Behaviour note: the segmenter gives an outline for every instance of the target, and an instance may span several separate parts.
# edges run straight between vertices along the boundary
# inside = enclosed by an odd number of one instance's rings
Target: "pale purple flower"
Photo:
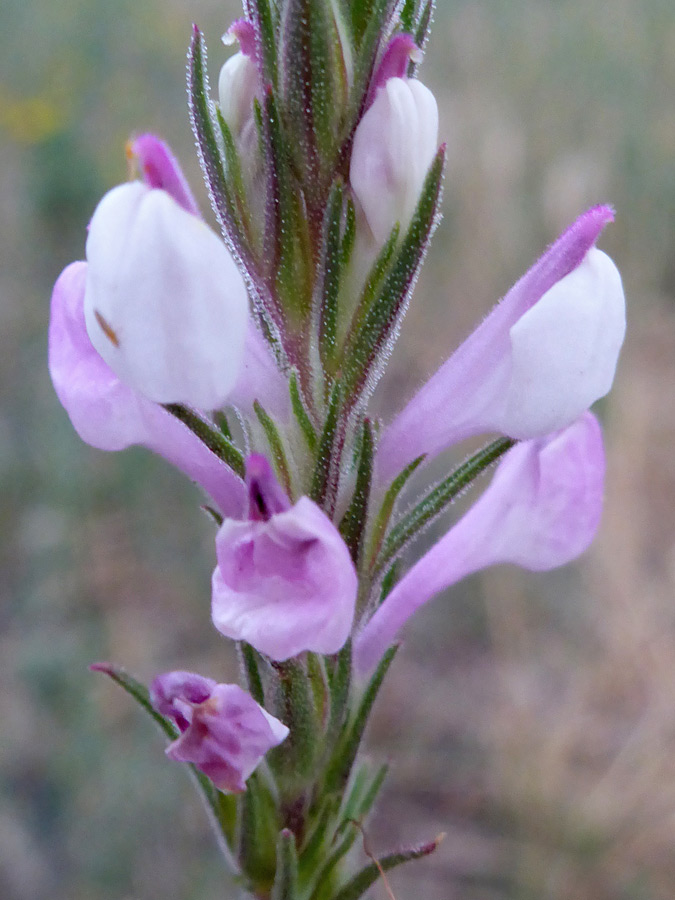
[[[489,487],[458,523],[411,568],[394,588],[354,642],[357,668],[363,672],[372,668],[411,615],[435,595],[470,574],[498,563],[512,563],[534,571],[548,570],[564,564],[579,556],[590,545],[599,524],[602,508],[605,462],[600,426],[592,414],[587,412],[566,429],[546,438],[524,442],[513,447],[502,460]]]
[[[260,652],[279,662],[305,651],[333,654],[343,646],[351,630],[357,592],[357,575],[347,547],[335,526],[315,503],[305,496],[292,505],[277,483],[264,456],[251,456],[247,462],[247,482],[249,489],[249,521],[224,520],[216,538],[217,564],[212,581],[212,616],[215,627],[227,637],[248,642]]]
[[[176,671],[157,676],[150,688],[150,700],[159,713],[174,720],[181,734],[165,751],[172,760],[192,763],[209,778],[219,790],[238,794],[246,789],[245,783],[269,749],[279,745],[288,735],[289,729],[255,702],[251,696],[236,684],[219,684],[212,680],[190,672]]]
[[[97,207],[90,224],[86,248],[88,265],[85,298],[85,318],[90,339],[102,357],[121,379],[153,401],[184,403],[207,410],[224,406],[239,376],[248,324],[248,298],[243,278],[224,243],[201,219],[185,211],[166,191],[135,182],[118,186],[106,194]]]
[[[429,89],[416,79],[391,77],[377,90],[374,100],[361,119],[355,132],[350,165],[350,184],[376,244],[380,246],[385,243],[397,222],[405,232],[415,211],[426,176],[438,149],[438,110],[435,98]]]
[[[390,480],[410,461],[423,454],[430,458],[468,436],[493,431],[520,439],[537,437],[566,426],[610,390],[625,331],[625,300],[620,276],[612,260],[594,246],[597,237],[613,216],[611,209],[601,205],[583,214],[549,249],[472,334],[415,395],[382,434],[377,461],[380,480]]]
[[[94,348],[86,331],[83,307],[87,266],[86,262],[75,262],[67,267],[56,282],[52,295],[49,334],[49,369],[57,396],[67,412],[76,431],[85,442],[101,450],[117,451],[135,444],[143,445],[162,456],[203,487],[224,515],[239,516],[244,513],[246,494],[244,483],[184,425],[159,406],[148,400],[119,379]]]

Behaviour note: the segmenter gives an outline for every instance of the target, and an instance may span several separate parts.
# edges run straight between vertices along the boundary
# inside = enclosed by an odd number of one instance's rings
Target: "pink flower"
[[[251,456],[247,462],[247,482],[249,489],[249,521],[224,520],[216,538],[217,564],[212,581],[212,616],[215,627],[227,637],[245,641],[274,660],[283,661],[304,651],[328,654],[337,652],[344,644],[351,630],[357,592],[357,575],[347,547],[335,526],[313,501],[304,496],[292,506],[276,481],[264,456]]]
[[[245,791],[245,783],[269,749],[278,745],[288,736],[289,729],[255,702],[251,696],[236,684],[218,684],[213,680],[188,672],[176,671],[157,676],[150,688],[151,702],[159,713],[174,720],[182,734],[165,751],[172,760],[192,763],[210,779],[219,790],[232,793]]]
[[[534,571],[548,570],[564,564],[579,556],[590,545],[599,524],[602,508],[604,473],[604,455],[600,427],[591,413],[585,413],[577,422],[558,433],[543,439],[527,441],[513,447],[502,460],[489,487],[458,523],[415,564],[397,584],[357,638],[355,644],[356,665],[362,672],[371,669],[411,615],[435,595],[470,574],[497,563],[512,563]]]
[[[239,516],[243,513],[246,495],[244,483],[185,426],[159,406],[153,403],[120,380],[93,347],[86,330],[83,310],[87,263],[75,262],[67,267],[56,282],[52,296],[49,335],[49,369],[57,396],[67,412],[76,431],[85,442],[99,449],[114,452],[138,443],[162,456],[202,486],[210,495],[225,515]]]
[[[408,462],[425,453],[429,459],[468,436],[493,431],[523,440],[538,437],[571,424],[611,387],[625,331],[625,301],[620,276],[612,260],[593,245],[613,213],[608,207],[599,206],[586,212],[562,235],[461,346],[423,386],[383,432],[376,460],[381,481],[392,479]]]

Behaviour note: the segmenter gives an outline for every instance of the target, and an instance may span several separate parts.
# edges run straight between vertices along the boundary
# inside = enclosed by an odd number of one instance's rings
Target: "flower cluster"
[[[212,623],[221,634],[240,643],[248,691],[180,670],[157,677],[145,699],[173,737],[167,755],[196,765],[213,808],[223,810],[208,792],[247,792],[256,809],[266,808],[273,835],[241,813],[254,832],[239,843],[237,864],[256,896],[290,876],[289,847],[303,860],[315,828],[329,846],[341,820],[329,801],[348,785],[367,712],[405,622],[422,604],[470,573],[504,561],[537,571],[570,562],[587,548],[597,528],[602,506],[604,459],[600,427],[588,409],[610,389],[626,323],[619,271],[595,243],[614,213],[604,205],[582,214],[388,424],[373,420],[367,405],[390,351],[438,217],[444,161],[435,96],[416,78],[432,4],[380,4],[368,20],[359,3],[250,2],[224,38],[240,47],[220,69],[217,104],[209,99],[203,38],[196,28],[189,55],[190,112],[209,193],[222,235],[207,225],[175,158],[161,139],[147,133],[130,141],[127,154],[136,176],[103,196],[89,224],[85,261],[69,265],[56,282],[52,298],[48,362],[56,391],[81,439],[104,451],[141,444],[168,460],[204,489],[218,524],[212,585]],[[416,535],[483,471],[499,460],[493,479],[473,507],[403,574],[401,561]],[[494,439],[406,508],[400,501],[415,469],[468,438],[483,434]],[[229,813],[218,820],[227,843],[234,842]],[[251,775],[267,752],[269,767],[263,778]],[[118,680],[139,697],[140,686],[117,673]]]

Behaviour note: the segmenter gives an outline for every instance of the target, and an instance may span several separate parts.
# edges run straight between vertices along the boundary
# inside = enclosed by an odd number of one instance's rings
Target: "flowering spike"
[[[356,667],[363,672],[371,669],[402,626],[413,613],[436,594],[470,574],[497,563],[510,562],[534,571],[548,570],[571,561],[587,549],[597,530],[602,509],[604,474],[604,454],[599,424],[592,414],[586,412],[576,423],[548,438],[524,442],[511,449],[502,460],[488,489],[458,523],[416,563],[393,589],[355,641]]]
[[[219,790],[232,793],[245,791],[245,783],[268,750],[279,745],[288,736],[288,728],[268,713],[236,684],[218,684],[213,680],[189,672],[175,671],[158,676],[151,685],[150,694],[152,705],[163,715],[174,720],[181,734],[166,750],[167,755],[173,760],[192,763],[211,780]]]
[[[423,452],[430,458],[470,435],[496,431],[518,439],[535,437],[568,425],[610,388],[625,330],[625,302],[620,276],[612,261],[593,244],[614,213],[607,207],[595,207],[580,217],[552,246],[524,277],[518,282],[479,327],[437,371],[384,431],[378,453],[378,476],[385,482],[410,459]]]
[[[178,162],[167,144],[153,134],[146,133],[131,140],[128,146],[128,151],[131,156],[138,161],[144,182],[151,188],[158,188],[165,191],[187,212],[199,217],[200,213],[193,194]]]

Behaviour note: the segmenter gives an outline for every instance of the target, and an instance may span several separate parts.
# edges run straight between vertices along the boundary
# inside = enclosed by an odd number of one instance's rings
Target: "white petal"
[[[512,436],[525,439],[538,436],[567,426],[610,389],[625,331],[625,301],[620,275],[612,260],[600,250],[592,248],[577,268],[557,283],[525,314],[510,329],[512,356],[511,382],[500,422],[496,423],[499,429]]]
[[[246,288],[238,269],[222,241],[204,222],[182,209],[166,192],[135,183],[118,186],[105,196],[93,214],[87,242],[88,271],[85,298],[85,315],[90,340],[102,357],[121,379],[153,401],[186,403],[204,410],[224,405],[240,372],[248,317]]]

